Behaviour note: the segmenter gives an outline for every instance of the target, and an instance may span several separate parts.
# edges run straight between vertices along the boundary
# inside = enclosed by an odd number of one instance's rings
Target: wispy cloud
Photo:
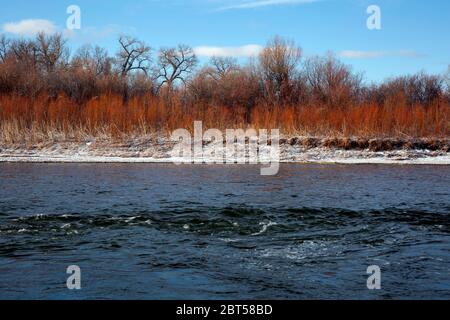
[[[18,36],[34,36],[40,32],[44,32],[46,34],[62,33],[66,38],[79,43],[90,43],[99,41],[117,36],[122,33],[131,33],[136,32],[134,28],[112,24],[99,27],[84,27],[79,30],[74,30],[64,29],[55,25],[52,21],[41,19],[28,19],[4,24],[1,28],[0,31]]]
[[[424,57],[424,55],[411,50],[389,51],[364,51],[346,50],[338,53],[339,56],[343,58],[358,59],[370,59],[388,57],[398,57],[419,58]]]
[[[251,9],[270,6],[284,5],[301,4],[305,4],[317,2],[320,0],[255,0],[253,1],[248,1],[242,2],[227,6],[224,6],[217,9],[217,11],[237,10],[242,9]]]
[[[84,44],[90,43],[94,43],[100,41],[117,37],[121,34],[131,34],[135,32],[134,28],[123,26],[111,24],[101,27],[84,27],[79,30],[72,30],[64,29],[63,33],[65,37],[73,41]]]
[[[2,28],[4,32],[22,36],[31,36],[35,35],[40,32],[43,32],[47,34],[52,34],[57,32],[57,28],[55,24],[49,20],[39,19],[28,19],[26,20],[22,20],[17,22],[13,22],[4,24]]]
[[[251,45],[247,45],[236,47],[223,47],[205,46],[201,46],[194,48],[196,55],[204,57],[211,57],[215,56],[220,57],[253,57],[258,55],[262,51],[262,46],[253,44],[249,44]]]

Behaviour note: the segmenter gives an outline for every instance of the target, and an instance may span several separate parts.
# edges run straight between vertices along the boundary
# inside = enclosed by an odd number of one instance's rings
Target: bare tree
[[[187,87],[188,93],[193,101],[196,103],[204,103],[211,102],[214,98],[214,93],[217,92],[217,88],[219,85],[219,80],[215,78],[215,74],[213,68],[210,66],[205,66],[196,72],[190,80]]]
[[[10,44],[10,40],[5,37],[7,36],[3,35],[0,35],[0,60],[1,62],[5,62],[9,51]]]
[[[424,105],[428,105],[443,96],[444,90],[444,78],[440,76],[426,74],[422,72],[412,75],[402,76],[391,79],[380,86],[378,92],[381,102],[383,102],[389,99],[393,100],[400,95],[403,97],[408,105],[420,104]]]
[[[344,107],[345,105],[353,102],[360,90],[362,79],[361,75],[356,75],[352,73],[351,68],[342,63],[331,54],[326,57],[313,57],[306,60],[304,71],[307,82],[311,89],[313,97],[316,101],[332,107]]]
[[[194,69],[198,61],[196,55],[191,47],[184,45],[179,45],[178,47],[174,48],[161,49],[159,53],[158,66],[159,69],[156,77],[160,82],[158,90],[166,84],[170,91],[172,90],[176,82],[178,81],[186,84],[186,78]]]
[[[239,66],[236,59],[231,57],[213,57],[210,61],[211,68],[209,68],[209,75],[215,79],[217,81],[222,80],[227,77],[230,73],[235,72],[239,70]]]
[[[96,76],[107,75],[110,73],[112,60],[105,49],[98,46],[93,47],[90,45],[86,45],[77,50],[72,62],[72,65],[76,67],[81,68],[90,72]]]
[[[56,67],[64,67],[68,65],[69,53],[68,48],[66,48],[66,41],[61,34],[56,34],[47,36],[43,33],[38,33],[36,40],[37,60],[40,66],[48,73],[54,72]]]
[[[10,45],[10,49],[13,57],[17,63],[27,68],[33,68],[33,69],[37,66],[38,56],[38,50],[36,45],[33,41],[24,39],[17,39],[12,41]]]
[[[139,70],[143,72],[147,75],[151,62],[151,48],[141,41],[129,36],[121,36],[119,39],[120,49],[116,56],[116,63],[118,66],[120,74],[123,78],[127,76],[130,72]]]
[[[270,98],[277,98],[283,100],[290,94],[290,82],[294,76],[302,55],[302,49],[296,46],[294,42],[286,40],[278,36],[277,36],[268,42],[267,46],[261,51],[259,58],[260,65],[265,84],[265,86]]]
[[[418,102],[425,105],[428,105],[442,97],[444,93],[444,77],[437,75],[431,75],[423,73],[419,73],[415,78],[416,92],[416,103]]]

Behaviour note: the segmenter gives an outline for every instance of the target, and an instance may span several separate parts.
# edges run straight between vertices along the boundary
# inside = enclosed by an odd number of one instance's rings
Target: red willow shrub
[[[222,129],[238,127],[269,128],[280,128],[283,134],[290,135],[296,134],[313,136],[400,137],[406,138],[429,137],[450,137],[450,107],[447,102],[437,102],[429,106],[417,105],[412,106],[400,105],[391,106],[387,105],[365,104],[342,108],[332,108],[316,106],[277,106],[258,104],[252,108],[251,115],[247,117],[245,108],[208,105],[185,105],[179,100],[175,99],[168,103],[164,99],[150,95],[132,98],[125,103],[121,95],[103,95],[93,98],[84,104],[80,104],[62,95],[52,99],[42,94],[35,98],[24,97],[16,95],[1,95],[0,100],[0,122],[5,123],[17,120],[21,128],[30,129],[34,126],[48,130],[67,132],[78,130],[94,135],[101,132],[113,135],[130,134],[146,134],[152,132],[169,132],[178,128],[192,128],[194,120],[204,121],[204,128],[217,128]]]

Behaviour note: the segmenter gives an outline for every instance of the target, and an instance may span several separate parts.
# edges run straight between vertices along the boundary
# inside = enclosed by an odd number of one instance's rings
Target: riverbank
[[[329,138],[293,137],[280,139],[280,162],[290,163],[332,163],[355,164],[371,163],[398,164],[433,164],[450,165],[450,140],[442,139],[385,139]],[[166,138],[153,135],[134,137],[122,139],[89,138],[84,141],[52,141],[36,143],[0,144],[0,162],[32,162],[55,163],[171,163],[179,159],[175,159],[172,153],[175,143]],[[220,162],[220,159],[212,157],[204,157],[204,163]],[[215,144],[205,144],[204,149],[208,154]]]

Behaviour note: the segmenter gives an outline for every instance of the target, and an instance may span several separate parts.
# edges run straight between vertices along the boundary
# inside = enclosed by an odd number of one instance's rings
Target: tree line
[[[147,44],[131,36],[121,36],[118,40],[118,51],[111,57],[105,49],[98,46],[85,45],[71,54],[66,41],[61,34],[47,35],[40,33],[33,39],[11,39],[0,35],[0,93],[33,96],[45,92],[51,97],[63,94],[81,103],[105,93],[121,95],[126,102],[130,97],[149,94],[155,96],[180,96],[185,103],[204,103],[231,107],[244,106],[249,110],[260,102],[269,105],[312,105],[339,108],[368,103],[382,104],[400,100],[409,105],[419,104],[428,105],[439,100],[449,100],[449,76],[421,73],[393,78],[379,84],[365,84],[363,77],[332,55],[302,58],[302,49],[293,42],[277,36],[271,39],[256,59],[251,59],[246,65],[240,65],[235,58],[227,57],[213,57],[207,65],[201,67],[192,47],[180,45],[155,51]]]
[[[287,134],[299,134],[315,136],[352,136],[448,137],[450,133],[450,70],[440,75],[433,75],[422,72],[388,79],[378,84],[367,84],[362,74],[355,72],[331,53],[324,56],[305,57],[301,48],[292,41],[277,36],[269,40],[258,56],[243,64],[231,57],[213,57],[205,64],[201,65],[192,47],[185,45],[155,50],[142,41],[130,36],[121,36],[117,43],[117,51],[113,56],[100,46],[86,45],[70,53],[66,40],[59,34],[47,35],[40,33],[33,39],[11,39],[0,35],[0,141],[13,141],[29,137],[53,137],[57,131],[66,136],[79,132],[78,136],[129,133],[143,134],[191,127],[194,121],[201,119],[207,128],[227,128],[249,126],[256,128],[279,128]]]

